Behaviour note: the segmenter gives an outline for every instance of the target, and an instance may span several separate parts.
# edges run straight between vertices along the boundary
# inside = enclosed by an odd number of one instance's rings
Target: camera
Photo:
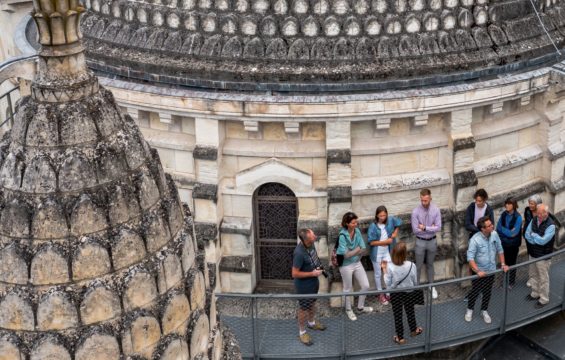
[[[321,270],[322,271],[322,275],[326,278],[328,278],[328,274],[324,268],[322,267],[324,266],[320,266],[316,269],[319,270]]]

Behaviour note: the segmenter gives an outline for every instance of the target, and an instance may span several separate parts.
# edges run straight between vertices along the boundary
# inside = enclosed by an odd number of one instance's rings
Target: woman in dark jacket
[[[518,254],[521,243],[522,235],[521,233],[522,219],[521,215],[517,211],[518,207],[515,199],[509,198],[505,200],[505,210],[501,215],[498,222],[496,230],[500,238],[504,252],[504,258],[507,265],[510,266],[516,264]],[[509,274],[509,286],[514,287],[516,275],[516,270],[511,270]]]

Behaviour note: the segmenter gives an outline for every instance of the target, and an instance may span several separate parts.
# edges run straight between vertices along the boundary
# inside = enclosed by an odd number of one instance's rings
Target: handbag
[[[417,290],[407,291],[405,292],[410,298],[415,305],[424,305],[425,303],[423,289],[415,289]],[[413,264],[412,262],[409,270],[402,280],[401,280],[392,288],[395,288],[407,278],[411,272],[411,271]]]
[[[344,261],[344,255],[337,254],[337,250],[339,246],[339,237],[343,235],[341,234],[340,234],[334,245],[331,256],[331,260],[332,266],[337,268],[342,266]]]

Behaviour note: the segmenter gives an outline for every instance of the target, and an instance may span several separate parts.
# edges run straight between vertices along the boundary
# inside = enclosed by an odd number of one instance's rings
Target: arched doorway
[[[297,198],[289,188],[279,183],[266,183],[259,187],[254,195],[255,248],[257,271],[257,278],[259,287],[285,287],[291,285],[291,279],[292,255],[297,243],[297,217],[298,213]]]

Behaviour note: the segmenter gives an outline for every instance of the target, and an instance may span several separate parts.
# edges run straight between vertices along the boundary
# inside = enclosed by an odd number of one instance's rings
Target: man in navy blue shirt
[[[293,256],[292,276],[294,280],[295,289],[297,294],[318,294],[319,282],[318,278],[323,272],[314,244],[317,238],[314,232],[310,229],[300,229],[299,234],[300,242],[295,249]],[[306,326],[310,329],[323,331],[326,327],[314,319],[315,311],[315,305],[316,299],[299,299],[298,321],[299,325],[299,337],[301,342],[306,345],[312,345],[312,341],[310,336],[306,331]]]

